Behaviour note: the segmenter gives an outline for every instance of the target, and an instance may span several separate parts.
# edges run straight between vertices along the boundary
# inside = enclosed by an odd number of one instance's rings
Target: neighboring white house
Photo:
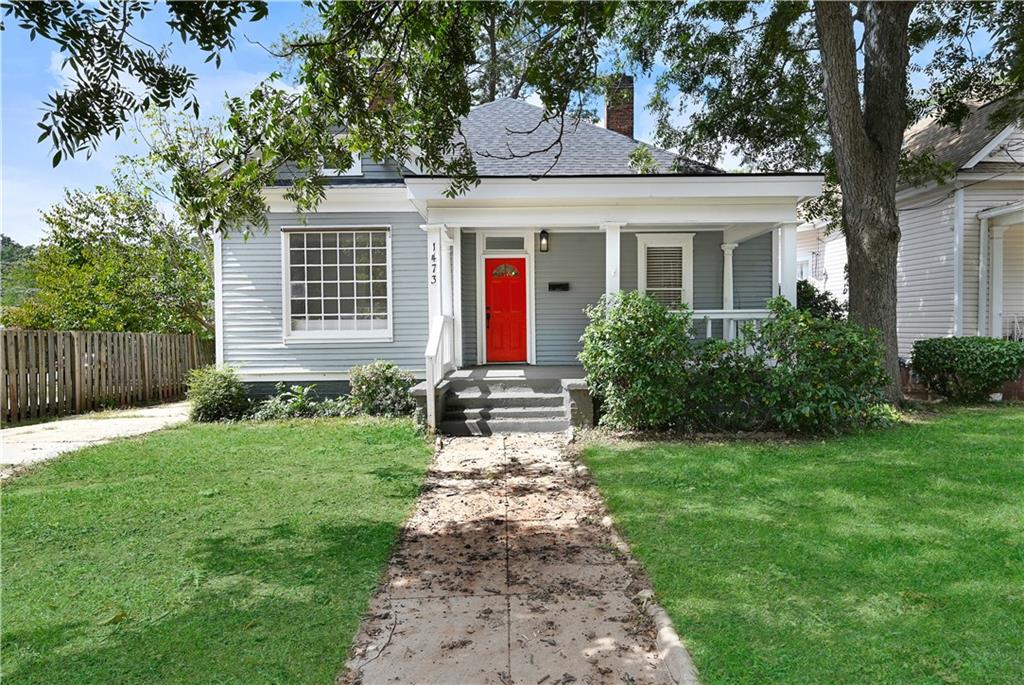
[[[932,151],[939,161],[951,163],[957,174],[948,183],[902,188],[897,195],[902,235],[898,259],[898,327],[900,355],[909,356],[914,340],[955,335],[986,335],[1024,339],[1024,132],[1016,124],[995,130],[988,127],[994,104],[976,108],[959,131],[939,125],[933,117],[926,117],[907,130],[905,149],[912,154]],[[798,231],[798,265],[812,282],[845,301],[846,250],[841,232],[827,233],[823,226],[803,224]]]
[[[740,322],[765,318],[765,299],[780,294],[796,300],[798,204],[820,192],[822,177],[816,174],[728,174],[647,145],[661,169],[655,174],[636,174],[630,165],[630,155],[641,143],[632,138],[632,98],[624,98],[608,118],[620,131],[582,123],[568,127],[559,145],[556,124],[542,121],[542,109],[508,98],[475,108],[462,123],[462,132],[476,162],[481,183],[458,197],[447,196],[450,179],[428,175],[415,164],[380,163],[364,158],[355,170],[332,179],[318,211],[301,216],[283,196],[283,187],[267,188],[269,232],[257,231],[247,240],[233,235],[216,242],[217,361],[234,366],[257,393],[267,391],[277,382],[316,382],[323,392],[343,391],[351,367],[380,358],[393,360],[435,386],[461,368],[516,363],[535,374],[560,375],[553,367],[575,365],[586,320],[584,309],[605,294],[633,289],[646,292],[670,306],[687,305],[696,311],[699,336],[733,336]],[[478,397],[477,414],[498,411]],[[526,417],[534,414],[526,406],[509,408]],[[436,421],[432,400],[427,414]]]
[[[798,253],[797,259],[798,279],[811,281],[819,290],[827,291],[839,301],[845,303],[848,297],[846,271],[847,259],[844,235],[839,231],[827,231],[824,222],[802,224],[798,229],[797,237]]]

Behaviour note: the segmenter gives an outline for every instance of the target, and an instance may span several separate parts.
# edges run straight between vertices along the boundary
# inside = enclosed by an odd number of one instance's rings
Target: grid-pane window
[[[287,232],[290,321],[291,332],[386,332],[389,328],[388,268],[389,232],[385,229],[355,229],[351,230],[294,232]]]

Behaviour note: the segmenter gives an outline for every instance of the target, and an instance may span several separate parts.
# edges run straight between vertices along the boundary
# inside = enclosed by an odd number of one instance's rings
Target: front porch
[[[426,368],[425,401],[428,425],[437,428],[446,414],[443,404],[449,388],[474,382],[496,383],[500,372],[488,370],[483,377],[453,376],[452,372],[499,362],[523,365],[516,369],[550,366],[575,367],[587,318],[584,311],[603,296],[638,289],[671,308],[686,306],[694,312],[696,338],[734,338],[744,322],[767,318],[766,300],[780,294],[795,303],[797,274],[796,207],[799,200],[818,191],[819,178],[789,177],[651,178],[647,186],[606,179],[489,180],[456,201],[444,196],[445,183],[431,179],[410,179],[408,194],[426,219],[430,333],[425,355]],[[545,394],[556,394],[555,378],[507,378],[502,381],[526,386],[546,380]],[[486,418],[479,411],[470,418]]]

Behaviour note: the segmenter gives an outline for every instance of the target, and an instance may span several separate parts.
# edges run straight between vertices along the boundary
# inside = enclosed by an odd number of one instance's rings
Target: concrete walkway
[[[3,429],[0,433],[0,478],[5,478],[21,467],[53,458],[61,454],[88,446],[105,443],[118,438],[138,435],[167,427],[187,420],[189,407],[187,401],[155,406],[108,411],[65,418],[44,423]]]
[[[605,513],[599,496],[563,454],[564,437],[547,433],[452,439],[437,455],[425,489],[403,534],[384,583],[358,633],[344,683],[368,685],[387,683],[563,685],[567,683],[648,684],[673,682],[655,650],[653,625],[632,599],[642,588],[612,541],[611,531],[600,522]]]

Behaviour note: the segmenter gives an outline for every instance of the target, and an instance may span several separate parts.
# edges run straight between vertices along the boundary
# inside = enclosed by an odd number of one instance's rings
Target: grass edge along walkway
[[[432,451],[410,420],[336,419],[294,422],[187,425],[79,451],[33,470],[3,487],[3,648],[2,678],[5,685],[36,683],[331,683],[344,664],[349,645],[404,520],[411,511]]]
[[[807,442],[654,443],[590,442],[582,451],[616,522],[651,577],[658,596],[693,655],[704,683],[1024,683],[1024,406],[950,409],[917,416],[895,429]]]

